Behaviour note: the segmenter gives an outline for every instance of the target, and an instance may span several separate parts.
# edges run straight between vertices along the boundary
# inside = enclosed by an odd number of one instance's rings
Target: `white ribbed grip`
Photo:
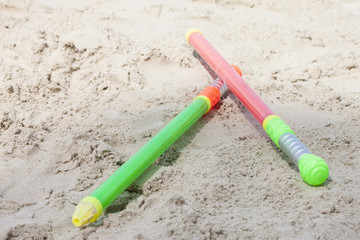
[[[296,166],[298,166],[298,162],[301,157],[305,154],[310,154],[310,152],[304,145],[294,134],[290,133],[286,133],[282,135],[281,135],[279,139],[279,146],[293,162]]]
[[[216,87],[218,89],[219,89],[221,96],[223,96],[228,89],[227,85],[224,82],[224,81],[219,78],[218,78],[210,85]]]

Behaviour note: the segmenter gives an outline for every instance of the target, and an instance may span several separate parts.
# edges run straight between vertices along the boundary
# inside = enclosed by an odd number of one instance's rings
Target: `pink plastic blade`
[[[257,120],[261,125],[264,119],[269,115],[274,114],[271,110],[251,88],[247,84],[242,78],[225,60],[212,46],[203,36],[200,32],[194,32],[189,35],[188,40],[189,42],[203,59],[213,70],[217,74],[219,78],[223,79],[229,88],[253,115]]]

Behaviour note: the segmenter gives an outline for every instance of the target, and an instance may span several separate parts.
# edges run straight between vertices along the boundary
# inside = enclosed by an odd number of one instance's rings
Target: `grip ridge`
[[[301,157],[305,154],[310,154],[310,152],[305,146],[294,134],[290,133],[286,133],[282,135],[281,135],[279,139],[279,145],[280,147],[292,161],[296,166],[298,166],[298,162]]]

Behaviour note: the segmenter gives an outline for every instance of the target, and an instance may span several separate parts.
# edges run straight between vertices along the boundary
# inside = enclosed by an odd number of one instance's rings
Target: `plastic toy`
[[[186,36],[188,42],[219,77],[221,79],[226,83],[229,88],[252,114],[263,127],[266,132],[276,145],[283,150],[299,169],[301,175],[304,181],[311,185],[320,185],[328,178],[329,172],[328,166],[322,158],[312,154],[296,136],[293,130],[278,116],[274,114],[271,110],[262,100],[238,74],[212,46],[205,38],[201,32],[197,30],[190,30]]]
[[[216,79],[211,85],[207,87],[178,115],[127,161],[111,176],[90,195],[82,199],[77,206],[73,216],[72,221],[75,226],[80,227],[97,220],[102,214],[105,209],[152,164],[182,135],[202,116],[208,112],[219,100],[223,94],[227,91],[227,87],[221,79]],[[240,69],[238,74],[241,74]]]

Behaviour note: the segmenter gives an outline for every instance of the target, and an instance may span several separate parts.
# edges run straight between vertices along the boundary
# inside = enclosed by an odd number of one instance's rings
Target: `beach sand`
[[[360,2],[355,0],[307,0],[301,1],[217,0],[139,1],[91,0],[72,1],[38,0],[1,0],[0,6],[0,239],[360,239],[360,168],[359,164],[360,108]],[[321,187],[311,187],[303,181],[297,169],[267,136],[260,125],[231,92],[226,94],[212,111],[203,117],[160,158],[139,181],[119,197],[98,222],[82,229],[73,226],[71,220],[76,204],[95,189],[123,163],[182,110],[213,79],[196,57],[183,36],[190,27],[199,29],[228,62],[237,65],[242,69],[244,78],[270,107],[289,124],[309,149],[326,160],[330,169],[330,179]]]

